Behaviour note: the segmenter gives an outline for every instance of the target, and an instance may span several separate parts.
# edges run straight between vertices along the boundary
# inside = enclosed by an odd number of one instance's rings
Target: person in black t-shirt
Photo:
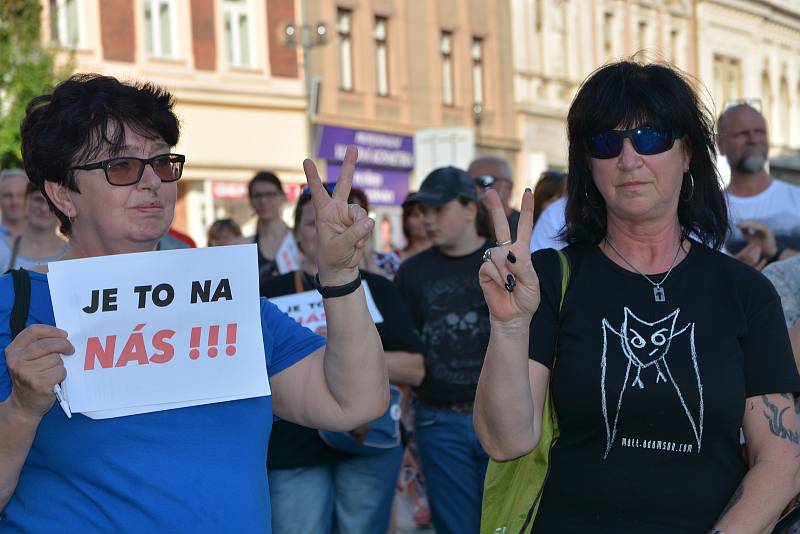
[[[483,252],[492,244],[485,240],[490,230],[473,181],[465,171],[452,167],[435,169],[424,180],[419,191],[410,197],[409,202],[418,203],[422,211],[425,228],[433,246],[408,259],[399,270],[394,280],[410,308],[416,327],[423,337],[426,377],[416,392],[418,400],[415,409],[418,446],[435,529],[438,534],[478,532],[483,481],[488,458],[477,441],[472,424],[472,411],[475,389],[489,337],[488,311],[479,287],[477,275]]]
[[[562,304],[560,263],[554,250],[543,250],[524,257],[532,219],[532,194],[525,193],[518,243],[491,249],[479,275],[490,313],[492,334],[476,395],[476,428],[482,444],[494,459],[518,458],[537,446],[549,382],[561,437],[551,445],[549,472],[539,499],[530,502],[535,533],[769,533],[785,505],[800,489],[800,439],[790,397],[800,386],[777,293],[761,274],[716,250],[723,242],[728,224],[726,207],[714,165],[712,122],[688,81],[668,66],[623,61],[599,69],[579,90],[568,117],[570,163],[565,235],[571,274]],[[497,197],[489,194],[495,224],[505,221]],[[747,465],[740,455],[740,427],[748,444]],[[509,292],[501,286],[507,275],[516,277],[517,285]],[[497,239],[509,237],[505,227]],[[509,261],[508,250],[520,260]]]
[[[385,443],[385,450],[367,454],[351,454],[326,445],[317,430],[286,421],[276,421],[273,426],[268,452],[267,465],[272,502],[272,527],[276,534],[334,533],[366,534],[388,530],[396,482],[404,451],[398,434],[396,444]],[[362,276],[384,320],[376,325],[386,355],[389,379],[394,384],[420,385],[424,375],[421,341],[414,331],[410,315],[396,287],[383,276],[360,270]],[[262,283],[261,296],[274,297],[315,289],[316,267],[316,213],[309,194],[303,194],[298,200],[295,213],[294,234],[302,254],[302,270],[282,275]],[[365,435],[368,425],[356,430],[356,439]]]

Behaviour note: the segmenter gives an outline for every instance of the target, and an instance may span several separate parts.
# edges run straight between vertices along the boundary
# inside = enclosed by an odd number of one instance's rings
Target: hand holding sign
[[[70,355],[75,351],[72,345],[68,340],[66,332],[52,326],[37,324],[25,328],[6,348],[6,362],[13,386],[10,398],[19,408],[36,417],[40,417],[49,411],[55,401],[54,386],[64,380],[66,373],[61,354]]]
[[[346,152],[340,175],[332,196],[329,196],[320,178],[315,164],[309,159],[305,160],[303,166],[311,193],[316,215],[319,278],[322,284],[330,286],[345,284],[354,280],[358,274],[358,265],[363,254],[363,249],[373,227],[374,223],[360,206],[346,204],[351,189],[357,155],[355,146],[349,146]]]
[[[62,388],[71,409],[95,419],[270,395],[261,327],[261,306],[258,294],[258,277],[255,244],[115,255],[56,262],[49,264],[49,279],[55,320],[67,332],[78,353],[64,362],[67,374]],[[48,345],[46,350],[65,353],[66,349]],[[48,391],[52,397],[52,382]]]

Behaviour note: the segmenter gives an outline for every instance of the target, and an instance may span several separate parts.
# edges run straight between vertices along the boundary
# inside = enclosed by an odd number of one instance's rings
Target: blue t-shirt
[[[57,404],[43,417],[12,497],[0,517],[0,532],[114,532],[271,533],[270,508],[265,463],[273,416],[270,396],[95,421],[77,413],[69,420]],[[262,298],[261,313],[264,346],[269,377],[275,375],[324,345],[324,339],[302,327]],[[7,399],[12,387],[3,351],[10,342],[9,316],[13,303],[13,287],[10,275],[0,276],[0,400]],[[55,323],[46,275],[31,273],[31,304],[27,324],[42,323],[51,325]]]

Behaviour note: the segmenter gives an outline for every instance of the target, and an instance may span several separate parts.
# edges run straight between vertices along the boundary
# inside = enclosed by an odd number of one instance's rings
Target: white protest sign
[[[315,332],[319,327],[326,326],[326,318],[321,294],[315,290],[271,298],[269,299],[273,304],[300,324]],[[362,281],[369,312],[375,324],[383,322],[383,318],[376,304],[366,281]]]
[[[73,412],[94,413],[98,418],[270,395],[261,328],[256,244],[245,245],[126,254],[49,263],[48,279],[57,326],[67,331],[76,353],[63,359],[67,370],[64,393]]]
[[[283,274],[295,271],[300,268],[300,251],[294,238],[291,231],[288,231],[276,253],[276,263],[279,273]]]

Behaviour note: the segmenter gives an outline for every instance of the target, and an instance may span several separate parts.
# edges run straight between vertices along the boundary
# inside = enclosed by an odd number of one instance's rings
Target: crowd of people
[[[690,533],[753,534],[770,532],[800,490],[800,437],[793,398],[800,390],[800,188],[768,174],[768,135],[765,117],[747,102],[729,105],[715,121],[685,77],[671,66],[624,61],[603,66],[583,83],[568,113],[569,165],[566,173],[548,171],[512,206],[514,176],[508,160],[481,154],[465,169],[449,166],[432,170],[402,205],[403,247],[378,251],[367,195],[352,186],[357,150],[349,147],[337,183],[326,183],[310,160],[303,163],[309,186],[299,195],[291,225],[280,216],[288,200],[278,175],[260,170],[247,186],[257,230],[248,237],[234,219],[218,219],[208,229],[207,246],[256,244],[263,338],[271,396],[105,419],[77,416],[68,422],[56,405],[53,388],[66,377],[63,362],[74,351],[67,332],[56,328],[47,276],[47,262],[191,246],[190,239],[170,229],[182,169],[192,158],[172,152],[181,134],[171,94],[158,87],[96,75],[76,75],[31,102],[21,127],[24,168],[0,172],[0,263],[5,271],[23,268],[30,282],[30,310],[17,331],[10,323],[17,293],[9,275],[0,280],[0,532],[166,531],[383,534],[393,530],[393,502],[404,471],[411,470],[428,495],[417,514],[418,523],[431,522],[436,533]],[[548,466],[540,489],[523,510],[520,523],[489,522],[484,495],[487,472],[545,448]],[[268,299],[308,291],[321,292],[327,321],[312,333],[278,310]],[[731,165],[731,184],[723,189],[715,163],[717,149]],[[517,500],[510,485],[498,489],[508,502]],[[383,317],[376,325],[369,310],[372,303]]]

